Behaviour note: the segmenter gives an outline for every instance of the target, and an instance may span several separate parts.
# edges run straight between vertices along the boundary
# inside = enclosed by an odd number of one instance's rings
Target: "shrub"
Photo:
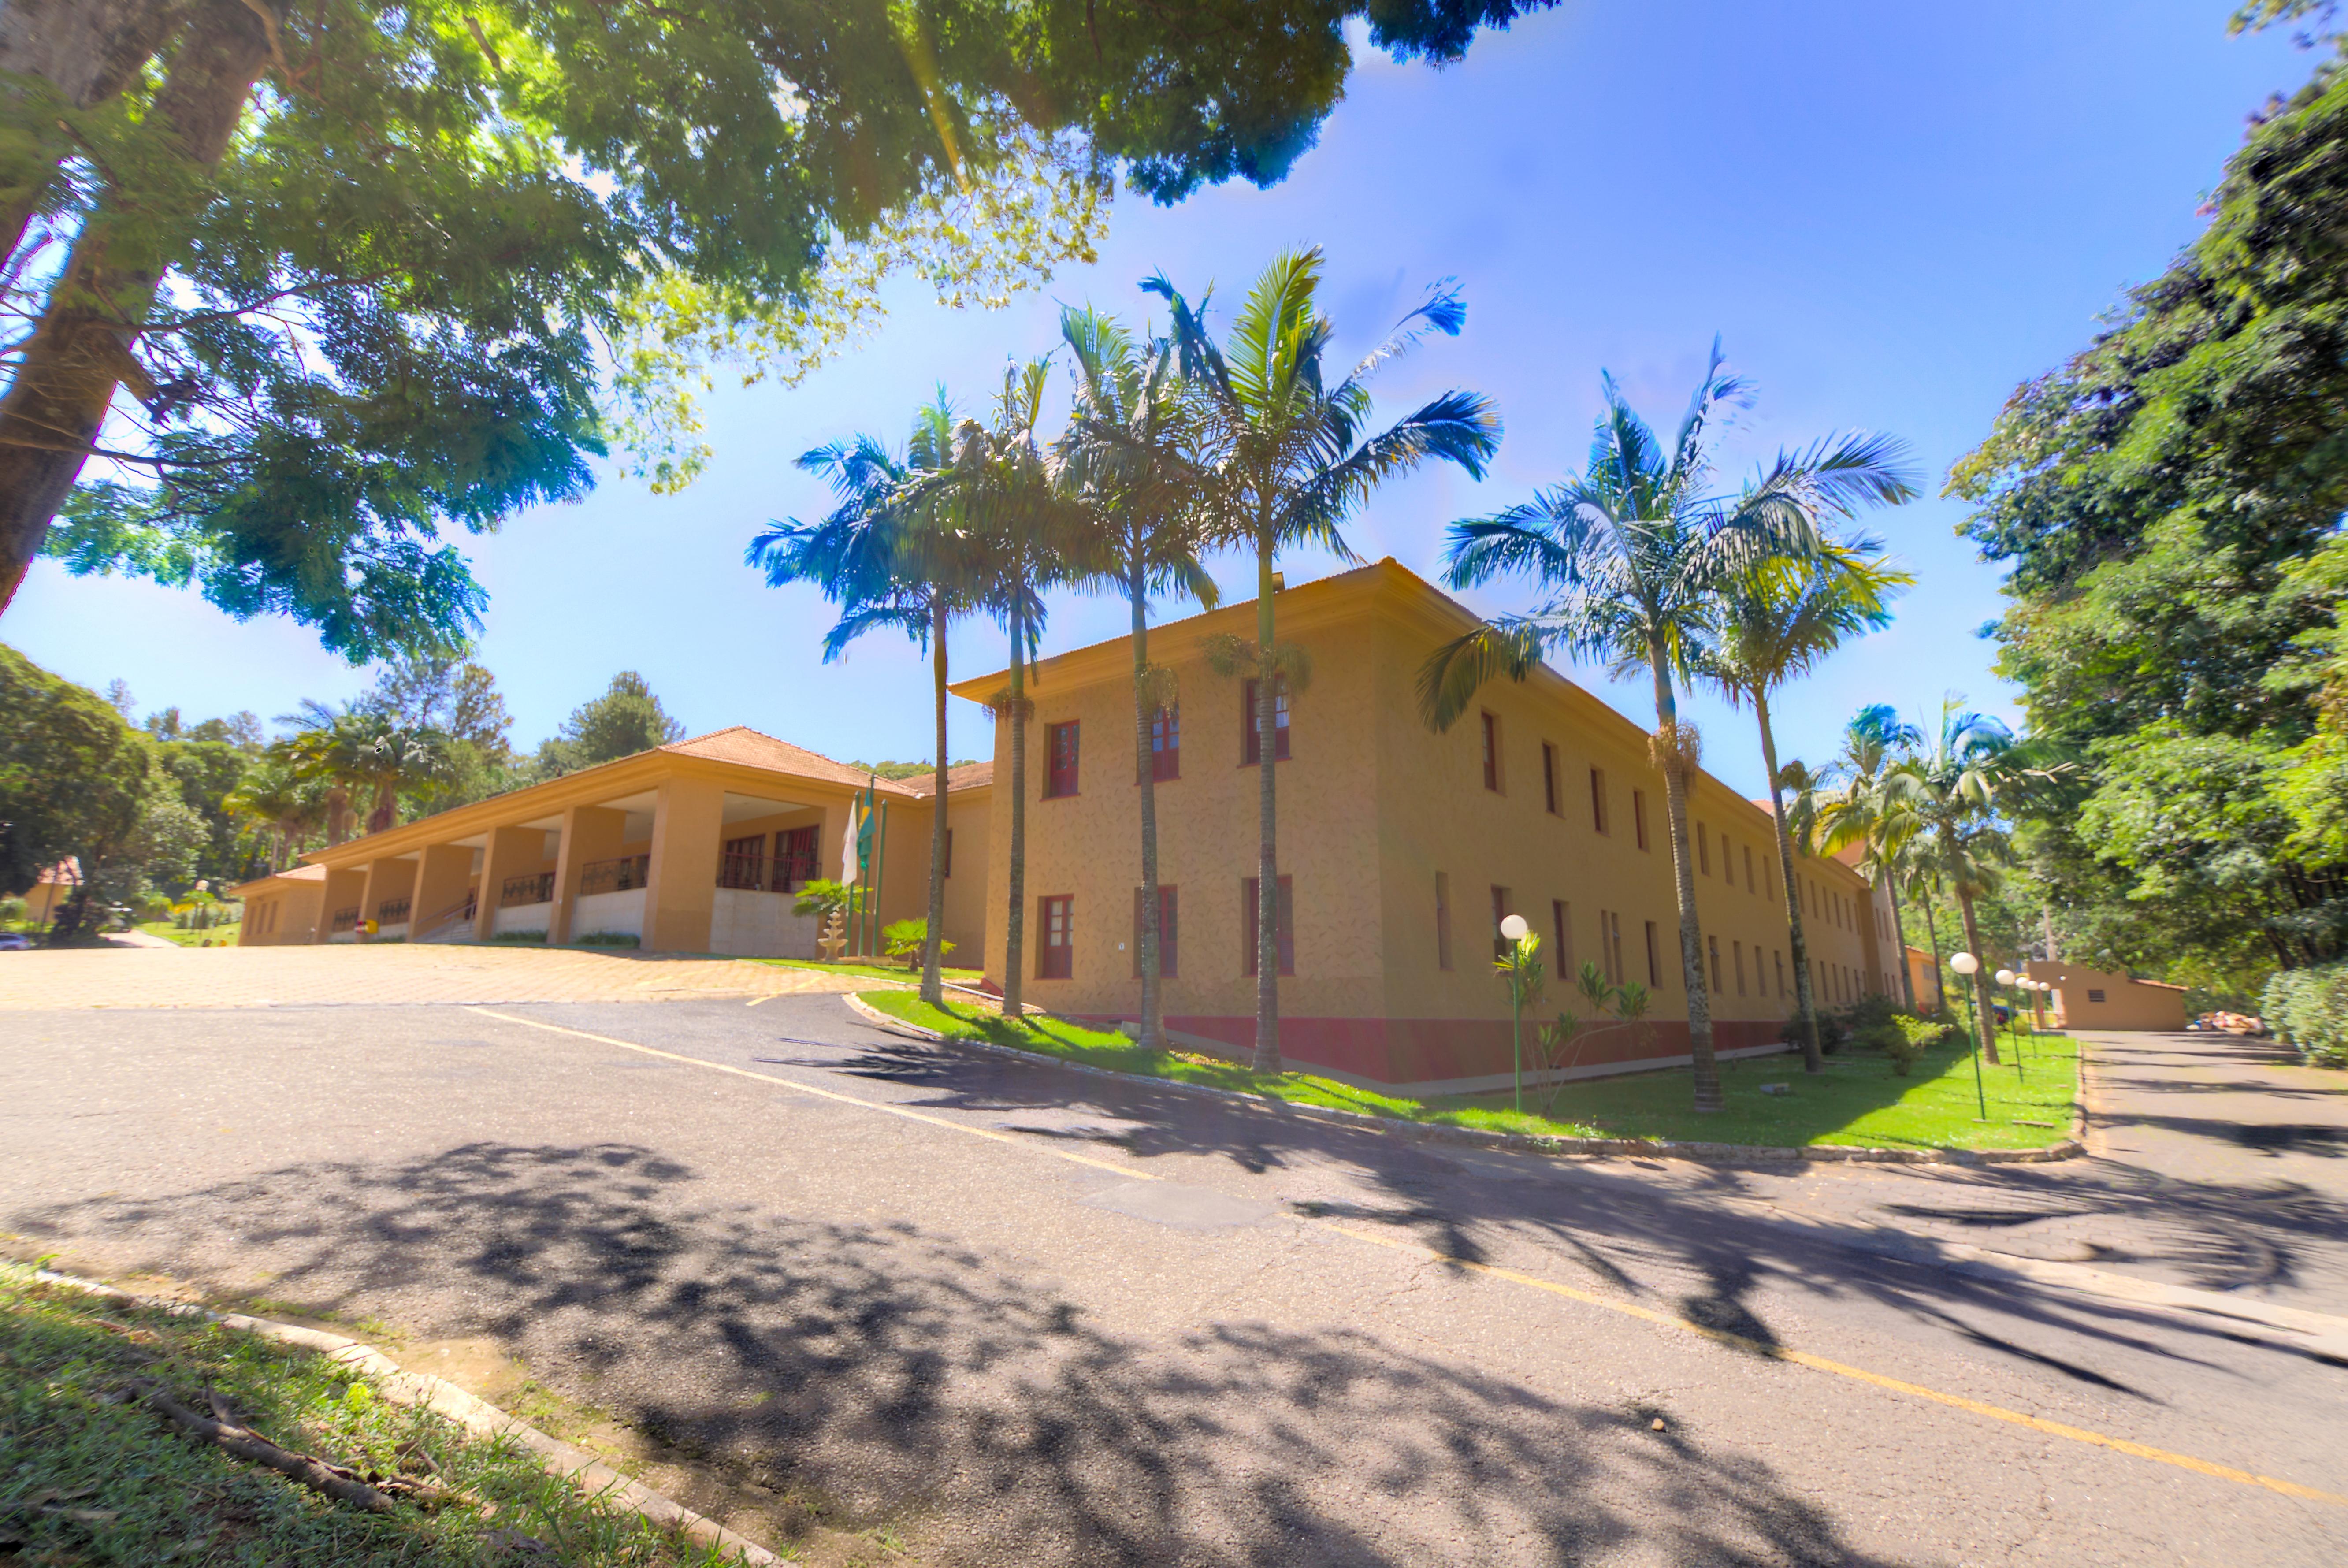
[[[886,956],[904,961],[909,969],[921,960],[928,934],[925,916],[898,921],[885,927],[882,934]],[[956,945],[949,941],[942,941],[940,946],[941,961]]]
[[[492,943],[513,944],[545,944],[549,934],[544,930],[497,932],[487,940]]]
[[[637,934],[615,932],[596,932],[581,934],[574,938],[575,944],[633,949],[641,947],[641,936]]]
[[[2278,973],[2267,984],[2260,1006],[2265,1023],[2284,1041],[2295,1047],[2311,1065],[2348,1068],[2348,961]]]

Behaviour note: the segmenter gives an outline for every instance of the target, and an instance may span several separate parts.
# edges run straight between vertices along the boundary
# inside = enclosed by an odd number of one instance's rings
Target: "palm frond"
[[[1422,665],[1415,685],[1421,720],[1437,733],[1448,730],[1463,716],[1478,691],[1491,680],[1503,676],[1521,682],[1540,662],[1543,640],[1540,630],[1527,621],[1488,622],[1437,648]]]

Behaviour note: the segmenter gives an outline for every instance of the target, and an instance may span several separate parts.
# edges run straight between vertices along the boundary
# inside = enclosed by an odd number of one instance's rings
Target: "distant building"
[[[40,871],[35,884],[26,894],[27,921],[48,922],[54,920],[57,908],[70,899],[83,881],[77,857],[69,857]]]
[[[2051,999],[2055,1026],[2067,1030],[2181,1031],[2186,1027],[2185,987],[2131,977],[2124,972],[2106,972],[2061,961],[2031,960],[2025,967],[2030,976],[2054,985]]]

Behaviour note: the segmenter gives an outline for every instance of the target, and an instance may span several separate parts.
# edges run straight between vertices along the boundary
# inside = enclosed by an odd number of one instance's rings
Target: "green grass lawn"
[[[1563,1085],[1551,1106],[1546,1090],[1528,1092],[1522,1115],[1511,1109],[1509,1093],[1431,1101],[1384,1094],[1297,1071],[1267,1078],[1232,1063],[1181,1051],[1147,1052],[1127,1037],[1038,1016],[1015,1023],[988,1009],[950,1002],[942,1011],[906,991],[861,993],[861,1000],[891,1016],[958,1038],[985,1040],[1122,1072],[1262,1095],[1272,1099],[1435,1124],[1552,1136],[1648,1138],[1786,1147],[1818,1143],[1899,1148],[2031,1149],[2056,1142],[2069,1132],[2076,1078],[2076,1046],[2064,1036],[2028,1038],[2025,1074],[2019,1078],[2013,1066],[1983,1069],[1991,1119],[1977,1121],[1970,1057],[1957,1047],[1935,1047],[1903,1078],[1895,1076],[1887,1058],[1870,1052],[1828,1057],[1825,1075],[1806,1078],[1797,1055],[1723,1063],[1729,1109],[1699,1119],[1692,1110],[1689,1073],[1678,1068]],[[1785,1096],[1763,1094],[1761,1084],[1788,1083]]]
[[[23,1264],[0,1264],[0,1554],[31,1564],[190,1563],[341,1568],[398,1563],[422,1568],[469,1568],[490,1563],[560,1563],[578,1568],[707,1568],[739,1560],[665,1532],[552,1474],[514,1440],[473,1439],[441,1416],[386,1402],[371,1380],[314,1351],[279,1344],[193,1317],[174,1316],[40,1284]],[[380,1476],[429,1476],[457,1495],[434,1511],[405,1503],[387,1515],[366,1512],[181,1432],[142,1402],[149,1385],[205,1415],[208,1391],[222,1396],[240,1424],[283,1448]]]
[[[180,945],[201,947],[208,941],[214,946],[232,946],[237,944],[240,928],[237,924],[216,925],[201,931],[178,926],[169,920],[139,923],[135,927],[139,932],[161,937]]]
[[[891,980],[917,984],[921,978],[919,968],[909,970],[900,965],[858,961],[832,963],[783,959],[757,960],[775,965],[859,978]],[[969,985],[983,978],[981,971],[942,966],[942,977],[948,982]]]
[[[1872,1147],[2017,1150],[2046,1147],[2068,1136],[2077,1083],[2076,1043],[2064,1036],[2040,1035],[2020,1041],[2023,1068],[2017,1073],[2012,1036],[2000,1038],[2005,1066],[1982,1068],[1989,1119],[1980,1120],[1971,1054],[1956,1044],[1932,1048],[1901,1078],[1879,1053],[1859,1050],[1828,1057],[1822,1076],[1806,1077],[1797,1053],[1723,1062],[1720,1068],[1729,1109],[1703,1118],[1693,1112],[1691,1074],[1684,1068],[1572,1082],[1560,1087],[1553,1106],[1559,1119],[1604,1128],[1610,1135],[1771,1146],[1839,1144]],[[1526,1096],[1528,1106],[1549,1104],[1548,1091]],[[1764,1084],[1787,1085],[1782,1096],[1761,1093]],[[1506,1093],[1466,1103],[1504,1105]]]

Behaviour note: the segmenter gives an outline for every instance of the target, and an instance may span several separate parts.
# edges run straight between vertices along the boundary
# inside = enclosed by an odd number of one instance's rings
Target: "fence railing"
[[[377,907],[377,923],[382,926],[407,923],[410,918],[412,899],[406,897],[380,901]]]
[[[335,911],[331,918],[330,934],[339,934],[356,931],[360,912],[355,906]]]
[[[500,909],[551,902],[554,876],[551,872],[506,879],[502,883],[499,899]]]
[[[770,866],[764,854],[721,854],[716,883],[719,888],[749,891],[767,891],[769,886]]]
[[[640,889],[646,886],[650,854],[631,856],[588,862],[582,867],[580,890],[581,896]]]

